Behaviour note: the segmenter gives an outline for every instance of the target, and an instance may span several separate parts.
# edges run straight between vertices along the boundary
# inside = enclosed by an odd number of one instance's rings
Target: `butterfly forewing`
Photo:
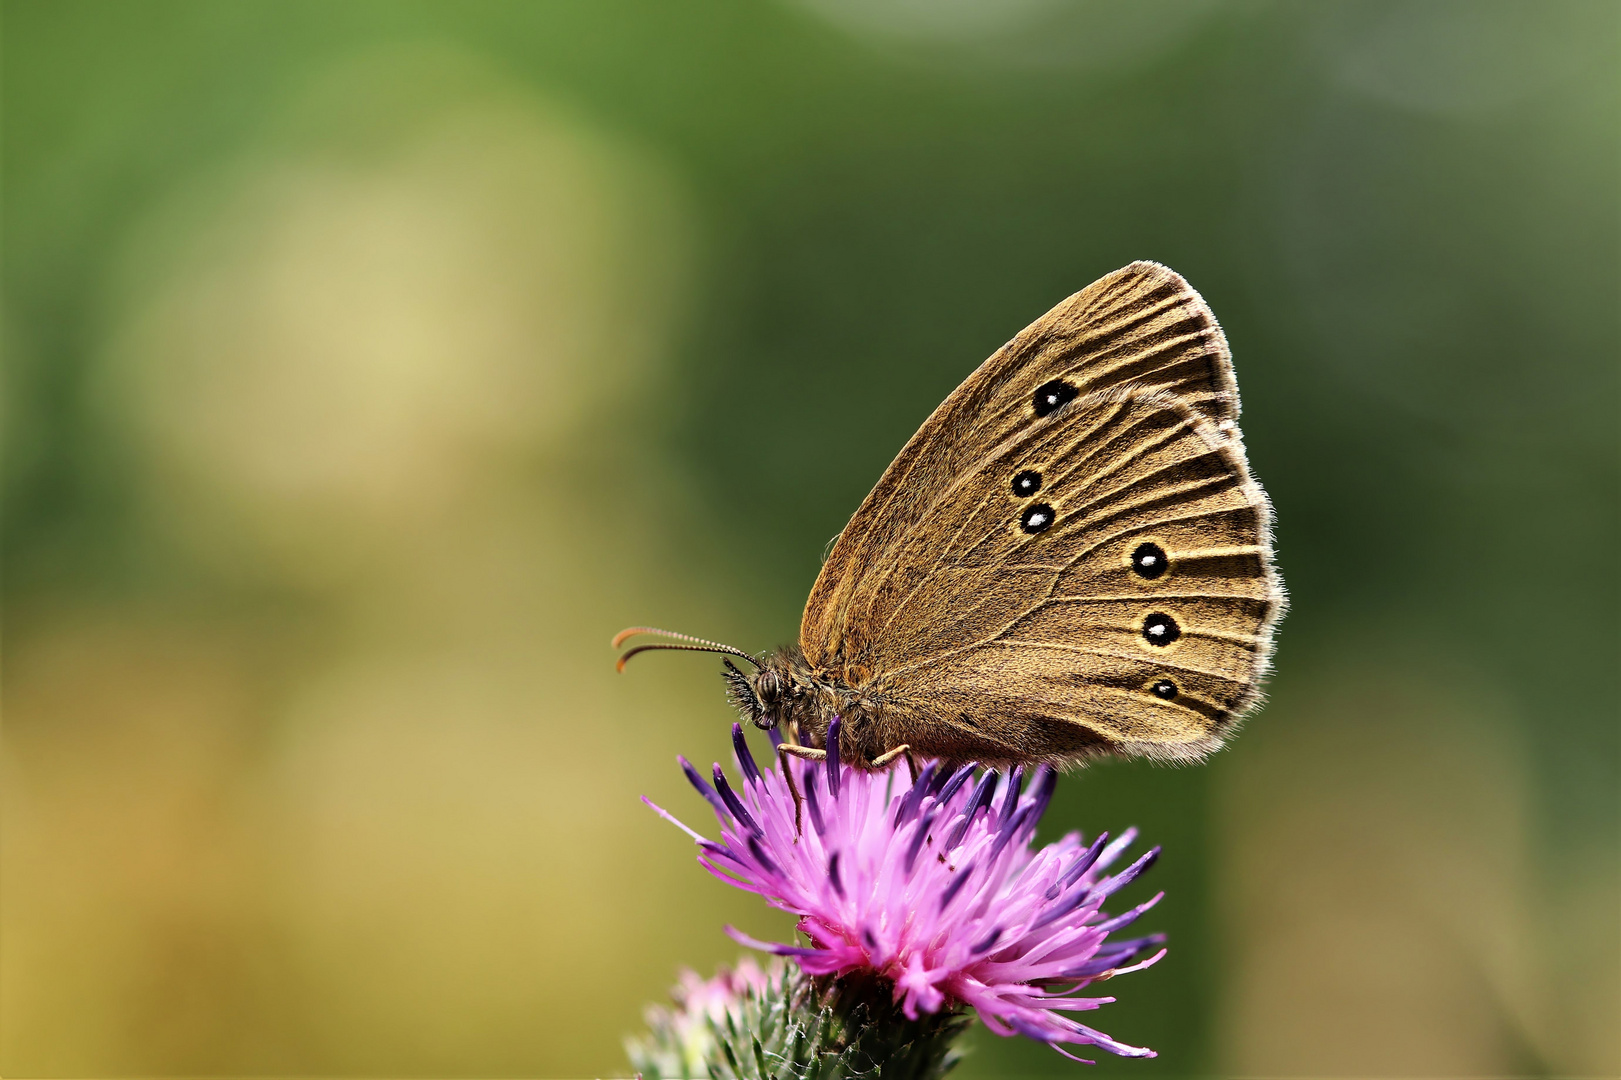
[[[807,661],[856,686],[870,685],[893,727],[923,753],[986,759],[1066,758],[1112,751],[1191,759],[1216,746],[1256,695],[1283,595],[1272,570],[1266,497],[1250,478],[1232,421],[1238,408],[1225,341],[1198,295],[1163,266],[1139,263],[1109,276],[1061,304],[984,364],[931,417],[887,472],[837,542],[807,606],[800,639]]]
[[[1237,418],[1239,404],[1226,341],[1208,307],[1183,278],[1162,265],[1139,261],[1106,276],[1057,305],[982,364],[932,414],[895,459],[833,546],[806,606],[800,634],[802,651],[814,666],[836,662],[842,647],[842,627],[863,617],[863,594],[882,578],[901,569],[903,548],[915,541],[925,520],[940,521],[935,505],[954,480],[976,465],[990,447],[997,447],[1027,429],[1038,390],[1056,381],[1070,386],[1077,396],[1123,386],[1162,390],[1175,395],[1219,423]]]

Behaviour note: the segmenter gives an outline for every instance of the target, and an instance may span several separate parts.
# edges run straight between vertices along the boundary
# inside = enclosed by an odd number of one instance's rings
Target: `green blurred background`
[[[1228,330],[1240,374],[1251,459],[1278,505],[1280,561],[1292,594],[1270,706],[1207,768],[1103,765],[1063,779],[1048,830],[1139,827],[1167,853],[1142,890],[1169,891],[1153,922],[1173,937],[1167,962],[1122,982],[1097,1025],[1162,1054],[1087,1075],[1614,1075],[1618,1061],[1617,404],[1619,9],[1613,3],[919,0],[692,3],[7,2],[4,6],[5,603],[0,1071],[9,1074],[619,1075],[621,1042],[685,964],[706,972],[738,955],[721,924],[782,936],[789,923],[698,869],[689,842],[638,804],[641,793],[701,822],[672,757],[722,758],[730,719],[713,658],[650,658],[616,678],[608,636],[642,621],[760,648],[791,639],[823,547],[925,414],[986,355],[1061,297],[1134,258],[1166,261],[1200,288]],[[977,1033],[964,1077],[1080,1071],[1043,1048]]]

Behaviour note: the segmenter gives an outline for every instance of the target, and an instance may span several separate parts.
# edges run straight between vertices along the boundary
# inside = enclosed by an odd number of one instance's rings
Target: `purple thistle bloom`
[[[1053,793],[1057,774],[1041,766],[1021,790],[1019,769],[1008,778],[987,771],[975,782],[971,765],[951,771],[929,762],[911,783],[904,768],[865,773],[837,761],[837,720],[828,731],[829,762],[788,764],[805,801],[802,815],[779,768],[758,768],[737,725],[733,733],[743,785],[732,790],[716,765],[714,789],[682,758],[683,771],[716,812],[722,830],[719,844],[700,836],[648,800],[649,806],[692,836],[700,847],[699,862],[721,880],[763,896],[775,907],[795,913],[811,947],[764,943],[727,928],[739,943],[795,959],[808,976],[834,976],[868,971],[893,982],[894,998],[909,1019],[965,1004],[997,1035],[1025,1034],[1073,1058],[1060,1044],[1094,1045],[1118,1055],[1151,1058],[1153,1051],[1124,1044],[1068,1016],[1115,1000],[1077,995],[1087,985],[1157,963],[1166,950],[1136,959],[1163,942],[1163,934],[1110,940],[1164,895],[1110,918],[1101,908],[1110,896],[1152,865],[1160,849],[1151,849],[1117,874],[1105,874],[1137,836],[1132,828],[1109,844],[1102,835],[1088,845],[1075,832],[1037,851],[1032,845],[1036,825]]]

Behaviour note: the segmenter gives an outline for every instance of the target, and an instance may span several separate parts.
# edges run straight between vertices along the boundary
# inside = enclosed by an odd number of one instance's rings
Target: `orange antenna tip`
[[[626,628],[620,631],[612,638],[611,647],[618,649],[627,638],[641,634],[650,633],[664,633],[654,628],[636,626]]]

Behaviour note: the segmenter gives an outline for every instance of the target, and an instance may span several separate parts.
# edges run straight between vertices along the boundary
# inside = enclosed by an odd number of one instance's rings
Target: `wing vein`
[[[1032,648],[1053,649],[1133,662],[1152,663],[1152,658],[1107,650],[1057,643],[1030,641],[1018,639],[998,639],[988,643],[987,647]],[[1241,685],[1244,680],[1230,675],[1182,664],[1165,665],[1178,670]]]

